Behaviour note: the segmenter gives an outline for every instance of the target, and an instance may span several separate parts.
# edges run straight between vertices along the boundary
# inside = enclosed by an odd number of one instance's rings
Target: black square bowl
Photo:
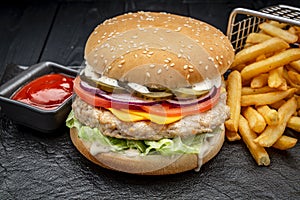
[[[72,99],[72,95],[58,107],[54,109],[50,110],[45,110],[26,104],[22,102],[11,99],[12,95],[23,86],[28,83],[41,76],[48,74],[54,73],[58,73],[73,77],[77,76],[78,71],[55,63],[49,62],[44,62],[37,64],[30,67],[2,85],[0,88],[0,101],[1,111],[5,113],[7,117],[11,119],[17,124],[23,125],[44,133],[51,133],[55,131],[63,125],[71,109]]]

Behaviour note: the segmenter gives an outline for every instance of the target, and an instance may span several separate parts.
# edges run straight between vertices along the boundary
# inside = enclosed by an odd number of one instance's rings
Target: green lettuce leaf
[[[139,151],[141,155],[156,154],[168,155],[181,154],[195,154],[199,153],[201,147],[207,137],[212,137],[214,133],[199,134],[191,137],[178,137],[171,139],[162,139],[157,141],[141,140],[132,140],[120,139],[106,136],[101,133],[99,129],[86,126],[80,123],[75,117],[73,111],[71,111],[66,121],[66,126],[70,128],[76,127],[78,131],[78,136],[83,140],[89,142],[97,142],[108,147],[114,152],[119,151],[130,149],[135,149]]]

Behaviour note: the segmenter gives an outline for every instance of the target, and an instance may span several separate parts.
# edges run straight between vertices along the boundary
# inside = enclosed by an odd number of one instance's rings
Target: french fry
[[[242,80],[246,81],[262,73],[265,73],[270,71],[278,67],[286,65],[293,61],[298,60],[300,59],[300,48],[291,48],[276,54],[261,61],[253,63],[249,65],[245,66],[241,72]]]
[[[278,91],[261,94],[243,95],[241,97],[241,106],[245,106],[256,105],[256,106],[263,105],[272,104],[278,101],[294,94],[297,89],[293,88],[290,88],[290,89],[283,91]]]
[[[289,48],[289,44],[283,40],[279,38],[272,38],[263,42],[244,49],[239,52],[235,55],[235,58],[231,66],[234,70],[234,67],[248,62],[254,60],[259,56],[263,54],[267,54],[269,53],[278,51]]]
[[[299,73],[300,73],[300,60],[296,60],[298,61],[294,61],[289,64],[289,65]]]
[[[261,33],[250,33],[247,38],[246,41],[246,43],[250,44],[254,44],[261,43],[267,40],[272,38],[271,36]]]
[[[270,107],[278,110],[280,107],[281,106],[286,102],[284,99],[282,99],[278,101],[269,105]]]
[[[273,126],[267,126],[267,128],[253,141],[263,147],[269,147],[273,145],[282,135],[284,132],[286,126],[289,119],[293,114],[296,110],[297,104],[295,97],[292,97],[284,104],[278,109],[278,112],[280,121],[277,125]]]
[[[290,79],[294,84],[299,85],[300,85],[300,74],[296,72],[292,71],[288,71],[287,73]]]
[[[250,129],[257,133],[261,133],[265,128],[266,127],[266,123],[262,115],[255,110],[255,109],[251,107],[248,107],[244,109],[242,113],[243,113],[243,116],[247,119]]]
[[[300,109],[300,96],[296,95],[295,96],[297,103],[297,110]]]
[[[259,56],[258,56],[255,61],[260,61],[266,59],[268,57],[264,54],[263,54]]]
[[[227,104],[230,108],[230,119],[225,122],[225,125],[228,130],[235,132],[239,131],[238,130],[239,117],[241,109],[240,101],[241,97],[241,91],[242,85],[241,76],[239,72],[238,71],[234,71],[229,74],[227,82]]]
[[[289,24],[279,22],[277,21],[272,20],[267,22],[268,23],[275,26],[279,28],[284,28]]]
[[[263,117],[268,125],[277,125],[279,122],[279,117],[278,113],[275,109],[271,109],[268,105],[262,105],[264,106],[260,106],[256,107],[256,109]]]
[[[231,142],[240,140],[241,138],[239,134],[237,132],[231,131],[227,129],[226,129],[225,133],[227,140]]]
[[[279,68],[274,69],[269,72],[268,81],[268,86],[272,88],[278,88],[286,82],[282,75],[283,73],[283,67],[277,67]]]
[[[259,94],[271,92],[274,92],[278,90],[275,88],[271,88],[267,86],[259,88],[243,87],[242,88],[242,95],[246,95]]]
[[[298,132],[300,132],[300,117],[293,116],[291,117],[290,118],[287,123],[287,127],[288,127]]]
[[[270,159],[268,154],[264,148],[253,142],[253,141],[256,137],[256,136],[255,132],[250,129],[248,122],[245,118],[241,115],[239,119],[239,131],[243,140],[247,146],[253,158],[254,158],[258,165],[263,165],[268,166],[270,163]]]
[[[271,146],[277,149],[284,150],[290,149],[291,148],[295,146],[297,142],[297,139],[295,138],[284,135],[283,135]]]
[[[284,30],[271,24],[267,23],[261,23],[259,26],[260,29],[272,36],[281,38],[287,42],[290,43],[294,43],[298,40],[298,36],[289,32],[290,31]]]
[[[266,73],[262,74],[261,74],[253,78],[250,83],[250,87],[253,88],[260,88],[265,86],[268,85],[268,79],[269,75]]]

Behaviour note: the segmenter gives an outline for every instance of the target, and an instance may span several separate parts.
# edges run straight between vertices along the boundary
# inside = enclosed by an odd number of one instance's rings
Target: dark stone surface
[[[272,164],[268,167],[258,167],[243,142],[230,143],[226,142],[217,156],[201,168],[199,173],[192,171],[176,175],[153,177],[131,175],[107,170],[97,166],[88,161],[76,150],[72,144],[66,127],[62,127],[56,134],[44,135],[29,128],[18,126],[0,112],[0,199],[166,199],[300,199],[300,147],[299,142],[294,148],[287,151],[280,151],[273,149],[268,149]],[[48,60],[58,62],[65,65],[74,65],[81,64],[85,40],[96,24],[107,18],[124,12],[138,10],[152,10],[172,12],[187,15],[207,21],[224,31],[227,25],[228,14],[233,7],[247,7],[257,9],[274,4],[282,3],[284,1],[253,1],[249,3],[245,1],[204,1],[189,0],[181,1],[156,0],[146,1],[123,0],[118,2],[114,1],[53,1],[36,2],[26,1],[21,4],[6,3],[0,6],[1,13],[0,22],[0,74],[3,80],[7,80],[21,70],[13,69],[14,65],[9,65],[9,69],[5,69],[8,63],[14,63],[24,65],[31,65],[37,62]],[[297,5],[298,1],[289,1],[290,4]],[[293,133],[295,137],[299,137],[299,133]]]

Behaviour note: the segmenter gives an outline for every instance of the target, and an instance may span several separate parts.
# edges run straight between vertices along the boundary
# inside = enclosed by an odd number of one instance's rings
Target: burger
[[[165,13],[151,12],[136,12],[121,15],[107,20],[96,27],[87,40],[84,55],[85,60],[83,69],[74,80],[74,98],[71,111],[67,119],[67,125],[70,129],[70,137],[76,148],[90,161],[105,168],[133,174],[154,175],[174,174],[191,170],[199,170],[202,165],[218,154],[224,142],[224,122],[229,116],[229,109],[226,105],[226,92],[224,88],[222,75],[226,72],[234,58],[234,51],[230,42],[222,32],[207,23],[188,17]]]

